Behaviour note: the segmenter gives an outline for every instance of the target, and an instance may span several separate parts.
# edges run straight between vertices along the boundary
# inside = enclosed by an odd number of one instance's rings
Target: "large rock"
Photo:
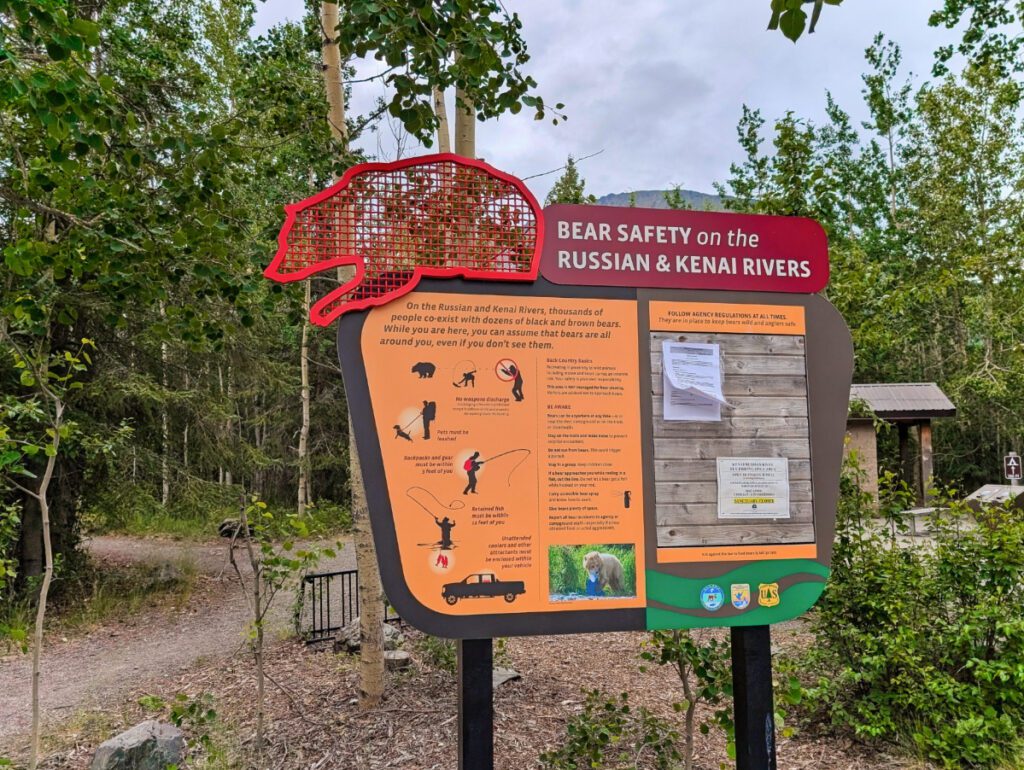
[[[183,734],[179,729],[171,725],[153,720],[147,720],[105,742],[97,749],[89,770],[165,770],[168,765],[180,765],[184,757],[186,746]]]
[[[361,646],[359,618],[357,617],[340,630],[335,637],[334,648],[335,652],[358,652]],[[396,650],[406,638],[393,624],[383,623],[384,645],[386,650]]]
[[[389,670],[399,670],[409,667],[411,663],[411,657],[409,653],[402,650],[385,650],[384,655],[385,667]]]
[[[520,673],[510,668],[500,667],[494,667],[492,671],[492,688],[496,689],[507,682],[521,679]]]

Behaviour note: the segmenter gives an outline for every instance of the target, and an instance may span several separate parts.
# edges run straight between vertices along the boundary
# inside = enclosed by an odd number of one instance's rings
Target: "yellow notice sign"
[[[788,460],[783,457],[726,457],[717,459],[718,493],[718,518],[723,519],[748,518],[790,518]]]

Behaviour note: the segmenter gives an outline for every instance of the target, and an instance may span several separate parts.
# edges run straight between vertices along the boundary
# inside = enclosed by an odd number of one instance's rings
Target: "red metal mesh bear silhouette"
[[[522,182],[483,163],[447,153],[388,163],[369,163],[352,167],[335,185],[312,197],[285,207],[287,216],[278,238],[279,248],[264,275],[280,283],[301,280],[335,266],[356,266],[355,276],[316,302],[310,310],[311,322],[325,326],[344,313],[386,303],[411,291],[423,276],[525,281],[536,280],[544,226],[539,205]]]

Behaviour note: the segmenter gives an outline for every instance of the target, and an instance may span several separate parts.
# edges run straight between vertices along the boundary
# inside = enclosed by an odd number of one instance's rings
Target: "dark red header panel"
[[[815,293],[827,285],[829,273],[827,238],[820,224],[808,218],[560,204],[544,208],[545,234],[540,270],[544,277],[555,284],[800,293]]]

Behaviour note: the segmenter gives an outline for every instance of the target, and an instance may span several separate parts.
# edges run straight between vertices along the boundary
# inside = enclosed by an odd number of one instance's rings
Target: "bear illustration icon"
[[[428,362],[417,362],[411,369],[412,372],[418,374],[420,379],[433,377],[437,367],[433,364]]]

